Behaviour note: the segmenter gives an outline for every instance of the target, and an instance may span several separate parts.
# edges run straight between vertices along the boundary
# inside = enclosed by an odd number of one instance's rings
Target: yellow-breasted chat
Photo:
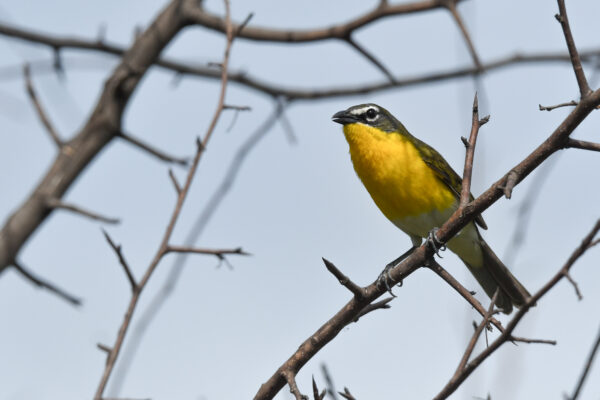
[[[458,207],[462,182],[460,177],[437,151],[409,133],[402,123],[384,108],[375,104],[360,104],[332,115],[333,120],[343,125],[344,134],[349,146],[352,163],[357,174],[377,206],[392,223],[410,236],[414,248],[418,247],[431,231],[442,225]],[[521,306],[530,295],[524,287],[511,273],[482,238],[476,225],[488,229],[480,214],[447,243],[447,247],[463,261],[487,294],[491,299],[499,287],[496,304],[504,313],[511,313],[513,305]]]

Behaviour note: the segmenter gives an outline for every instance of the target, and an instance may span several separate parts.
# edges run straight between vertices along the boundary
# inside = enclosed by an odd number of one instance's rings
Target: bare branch
[[[373,64],[389,79],[390,83],[395,84],[395,79],[393,75],[378,59],[359,44],[349,35],[349,36],[344,39],[347,43],[361,54],[366,58]]]
[[[30,68],[29,64],[25,64],[23,68],[23,72],[25,79],[26,85],[26,89],[30,99],[36,110],[38,116],[40,120],[46,129],[46,130],[55,144],[60,150],[63,144],[56,130],[50,121],[40,102],[34,87],[31,79]]]
[[[21,263],[17,262],[12,262],[12,266],[25,278],[32,283],[40,288],[46,289],[53,293],[64,300],[75,306],[80,306],[82,303],[81,299],[72,295],[61,289],[52,283],[40,277],[35,275],[30,271],[24,267]]]
[[[321,370],[326,383],[327,389],[327,394],[331,395],[332,400],[337,400],[337,391],[335,390],[335,386],[332,377],[326,364],[325,363],[321,363]]]
[[[116,362],[141,294],[156,268],[165,254],[176,223],[180,215],[183,204],[187,195],[202,155],[218,121],[223,109],[227,84],[227,72],[231,47],[233,39],[233,29],[231,23],[229,1],[224,0],[226,12],[227,28],[226,26],[227,38],[222,66],[222,83],[215,113],[202,141],[197,139],[196,146],[197,150],[189,170],[187,177],[179,195],[159,247],[154,257],[145,272],[132,295],[123,321],[120,327],[111,352],[108,358],[93,400],[102,400],[103,394]],[[170,5],[181,6],[180,2],[176,0]],[[179,7],[175,12],[180,13]],[[195,6],[200,6],[194,2]]]
[[[557,345],[557,340],[540,339],[522,338],[524,337],[510,336],[512,337],[508,340],[515,342],[519,342],[531,344],[542,344]]]
[[[104,222],[110,224],[119,224],[121,219],[103,216],[97,213],[87,210],[66,202],[65,202],[60,199],[52,198],[47,200],[47,205],[49,208],[54,210],[59,209],[67,210],[75,213],[85,217]]]
[[[238,149],[222,181],[213,193],[205,207],[196,220],[184,241],[186,245],[190,246],[197,242],[208,223],[231,189],[247,157],[273,127],[286,105],[283,101],[276,101],[273,111],[265,120],[246,140]],[[131,336],[130,344],[126,348],[120,360],[118,373],[116,373],[112,382],[112,388],[117,391],[124,381],[137,350],[148,327],[157,315],[162,306],[169,298],[175,288],[189,253],[180,253],[176,255],[172,266],[169,270],[169,275],[159,291],[139,319]]]
[[[587,96],[592,92],[589,86],[582,66],[580,57],[574,42],[568,19],[564,0],[558,0],[559,13],[555,17],[561,24],[574,71],[580,91],[581,99]]]
[[[363,288],[353,282],[350,278],[345,275],[332,263],[323,257],[322,259],[328,271],[334,275],[338,279],[339,283],[346,287],[349,291],[353,293],[356,298],[363,298],[364,294]]]
[[[302,394],[298,388],[298,387],[295,380],[295,373],[289,370],[282,371],[282,376],[286,381],[290,389],[290,391],[294,396],[296,400],[308,400],[308,396]]]
[[[470,191],[473,165],[476,142],[479,128],[489,120],[489,116],[484,117],[481,121],[479,118],[478,99],[477,92],[474,97],[472,112],[472,124],[471,131],[468,143],[465,143],[466,149],[465,162],[462,183],[459,208],[464,208],[471,198]]]
[[[457,9],[456,5],[457,1],[453,0],[447,0],[444,4],[445,6],[450,12],[452,16],[459,28],[467,45],[469,52],[478,71],[483,71],[483,67],[479,57],[475,49],[475,47],[470,35]]]
[[[565,148],[575,148],[593,151],[600,151],[600,143],[597,143],[579,140],[569,138],[566,145],[565,144]]]
[[[222,259],[226,255],[251,255],[241,249],[243,248],[225,249],[211,249],[199,248],[184,246],[178,246],[168,245],[165,250],[165,254],[168,253],[192,253],[199,254],[212,255]]]
[[[578,103],[575,101],[571,101],[569,102],[561,103],[556,105],[550,106],[541,106],[543,105],[539,104],[539,110],[542,111],[551,111],[558,108],[570,106],[576,106]]]
[[[117,136],[137,148],[163,161],[170,163],[175,163],[184,166],[188,165],[189,159],[187,158],[180,158],[169,155],[165,153],[161,150],[151,146],[148,144],[134,137],[123,132],[118,132]]]
[[[595,340],[593,344],[579,379],[576,387],[572,395],[569,400],[577,400],[587,377],[591,368],[593,362],[598,350],[600,347],[600,329]]]
[[[480,336],[484,329],[488,324],[493,314],[494,306],[495,306],[498,295],[500,289],[498,288],[492,298],[488,309],[483,318],[481,322],[476,328],[470,340],[458,366],[453,377],[454,378],[461,374],[468,362],[471,355]]]
[[[282,30],[251,26],[247,26],[240,32],[239,28],[241,24],[233,23],[233,28],[238,37],[251,40],[291,43],[299,43],[332,39],[343,39],[356,30],[376,20],[390,16],[412,14],[436,9],[444,6],[441,1],[431,0],[424,0],[410,3],[394,4],[381,3],[377,5],[370,11],[344,24],[327,27],[304,30]],[[203,9],[187,6],[184,10],[188,18],[195,23],[204,27],[224,33],[226,25],[222,17],[210,13]]]
[[[105,230],[102,230],[104,236],[106,240],[114,251],[117,256],[121,266],[123,267],[124,272],[125,272],[131,287],[132,292],[134,292],[139,288],[129,266],[124,257],[122,253],[122,249],[120,245],[115,244],[109,235]]]
[[[453,393],[478,366],[502,345],[511,339],[512,333],[520,321],[529,310],[542,297],[560,281],[564,278],[576,261],[589,249],[589,245],[600,230],[600,218],[589,233],[583,240],[581,244],[575,249],[567,261],[563,266],[541,289],[528,299],[526,303],[520,308],[515,316],[510,321],[499,337],[495,340],[476,357],[464,367],[461,373],[454,375],[438,395],[434,397],[434,400],[440,400],[445,399]]]
[[[486,311],[479,301],[473,296],[473,293],[468,290],[438,263],[433,259],[427,263],[427,267],[438,275],[460,294],[463,298],[469,302],[482,317],[485,317]],[[501,332],[504,331],[502,324],[492,316],[489,321]]]

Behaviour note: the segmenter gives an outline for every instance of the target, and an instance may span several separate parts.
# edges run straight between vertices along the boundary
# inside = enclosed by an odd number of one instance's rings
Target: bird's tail
[[[462,257],[461,258],[489,297],[492,298],[499,286],[500,290],[495,304],[506,314],[510,314],[514,305],[518,307],[522,306],[530,296],[529,292],[525,288],[514,276],[480,236],[480,245],[482,257],[482,265],[472,265]]]

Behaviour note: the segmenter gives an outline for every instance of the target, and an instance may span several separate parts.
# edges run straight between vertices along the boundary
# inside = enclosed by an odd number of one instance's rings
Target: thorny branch
[[[187,195],[202,155],[213,133],[223,109],[227,83],[227,71],[231,46],[233,39],[233,30],[230,21],[229,0],[224,0],[226,10],[227,32],[227,38],[222,65],[222,83],[216,110],[202,141],[197,140],[196,154],[189,170],[184,184],[179,194],[168,225],[163,236],[161,243],[153,259],[133,291],[126,313],[108,357],[105,368],[94,396],[94,400],[101,400],[108,381],[110,377],[122,346],[134,312],[142,292],[159,263],[169,250],[169,242],[182,208],[185,199]]]
[[[590,232],[583,240],[581,244],[577,247],[563,266],[541,289],[528,299],[526,303],[519,309],[517,313],[506,326],[505,331],[476,357],[472,361],[465,365],[461,372],[453,376],[439,394],[433,400],[440,400],[445,399],[453,393],[478,366],[502,345],[511,339],[512,333],[520,321],[529,310],[533,306],[549,291],[566,276],[573,265],[589,248],[589,245],[600,230],[600,220],[598,220]]]

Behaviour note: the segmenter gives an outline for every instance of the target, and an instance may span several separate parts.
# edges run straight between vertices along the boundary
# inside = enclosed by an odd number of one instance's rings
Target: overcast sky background
[[[357,103],[374,102],[386,107],[415,135],[437,148],[460,173],[465,152],[459,136],[468,136],[475,84],[468,78],[353,97],[294,103],[286,113],[298,141],[291,144],[281,124],[277,124],[249,155],[234,186],[197,243],[201,247],[243,247],[252,257],[230,257],[233,271],[204,256],[190,257],[175,291],[146,334],[120,393],[109,383],[107,395],[133,398],[218,400],[250,398],[301,343],[349,300],[350,296],[324,268],[320,257],[328,258],[360,285],[371,284],[385,264],[410,247],[410,240],[379,212],[353,171],[341,127],[330,120],[332,114]],[[130,296],[129,283],[99,229],[103,226],[122,247],[135,275],[140,278],[156,250],[176,199],[165,164],[116,139],[91,164],[65,197],[68,201],[123,220],[119,226],[105,226],[65,212],[55,212],[28,242],[19,256],[25,266],[85,299],[82,307],[74,308],[47,292],[35,288],[9,269],[0,278],[0,399],[91,399],[104,369],[105,355],[95,343],[112,345]],[[297,380],[302,392],[309,394],[311,375],[324,387],[319,365],[326,362],[339,389],[348,386],[357,399],[428,399],[436,394],[452,375],[479,317],[449,286],[425,269],[406,279],[390,310],[374,312],[346,328],[300,371]],[[452,398],[557,399],[572,391],[599,326],[600,250],[594,249],[575,265],[573,272],[585,299],[578,301],[571,286],[563,281],[533,309],[517,328],[518,336],[558,340],[558,345],[505,345],[468,379]],[[539,190],[522,251],[513,259],[507,247],[519,222],[517,212],[536,174],[515,189],[512,200],[501,199],[483,214],[490,229],[483,235],[501,258],[514,260],[510,268],[531,292],[537,291],[562,265],[599,216],[598,153],[570,149],[555,156],[550,178]],[[514,66],[484,75],[481,88],[481,115],[491,114],[491,121],[480,131],[472,190],[476,196],[528,154],[557,127],[570,110],[538,111],[538,104],[550,105],[578,98],[578,89],[569,63]],[[51,50],[0,36],[0,219],[4,221],[23,201],[51,163],[56,152],[25,94],[21,64],[51,59]],[[193,155],[195,137],[204,134],[216,106],[219,81],[185,78],[175,87],[173,73],[151,69],[131,100],[124,117],[125,130],[175,155]],[[272,83],[304,88],[320,88],[383,81],[382,73],[344,43],[333,41],[296,45],[274,44],[237,40],[232,51],[231,67]],[[448,11],[437,11],[384,19],[357,32],[356,38],[400,78],[472,64],[467,49]],[[130,45],[136,25],[146,27],[167,1],[52,1],[3,0],[0,4],[1,22],[48,33],[93,39],[104,24],[107,42]],[[566,51],[554,1],[466,2],[459,5],[483,62],[518,52]],[[234,114],[225,112],[204,156],[172,241],[179,245],[223,178],[235,152],[271,112],[273,105],[268,97],[231,83],[226,103],[251,106],[253,111],[240,114],[228,132]],[[34,68],[33,79],[45,108],[64,139],[69,138],[83,125],[117,59],[92,52],[64,51],[66,79]],[[314,28],[344,22],[371,9],[375,1],[232,1],[233,20],[240,21],[254,11],[251,24],[279,28]],[[167,49],[166,56],[194,63],[220,62],[224,46],[223,36],[194,26],[182,32]],[[580,49],[598,48],[599,2],[567,2],[574,37]],[[487,304],[488,300],[458,258],[447,251],[440,263]],[[170,255],[161,263],[143,295],[136,316],[140,315],[168,277],[174,258]],[[593,114],[574,132],[574,138],[598,141],[599,115]],[[596,399],[600,389],[600,366],[591,371],[582,399]],[[222,13],[222,4],[217,0],[205,2],[208,9]],[[292,398],[286,387],[277,398]],[[186,170],[175,167],[182,181]],[[599,82],[589,70],[593,88]]]

